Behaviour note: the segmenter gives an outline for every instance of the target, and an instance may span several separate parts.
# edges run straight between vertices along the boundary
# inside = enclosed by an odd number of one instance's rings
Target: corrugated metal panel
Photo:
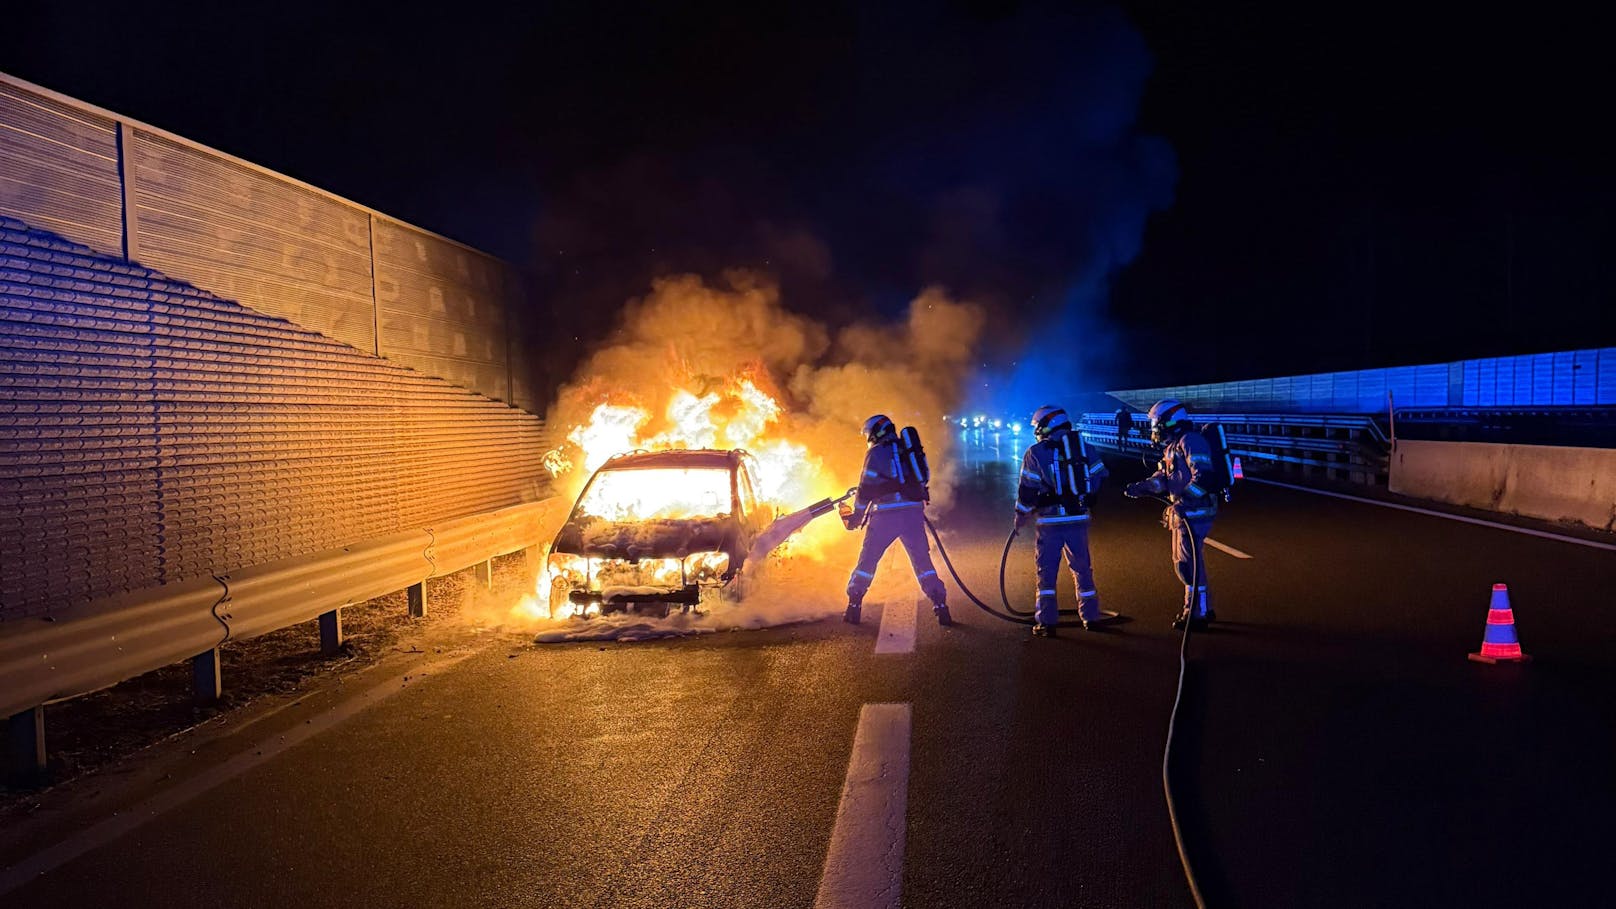
[[[507,352],[507,311],[518,302],[516,279],[500,261],[382,218],[373,219],[376,288],[381,354],[502,401],[512,400]]]
[[[118,255],[122,252],[122,190],[118,171],[117,126],[111,119],[89,112],[81,111],[13,85],[0,83],[0,213],[33,223],[106,253]]]
[[[278,319],[0,218],[0,541],[7,570],[0,581],[0,619],[41,613],[114,594],[288,558],[541,497],[548,485],[539,459],[546,447],[541,421],[528,414]]]
[[[294,321],[367,352],[375,350],[368,214],[314,192],[157,135],[136,130],[131,151],[133,194],[142,262],[263,312]]]

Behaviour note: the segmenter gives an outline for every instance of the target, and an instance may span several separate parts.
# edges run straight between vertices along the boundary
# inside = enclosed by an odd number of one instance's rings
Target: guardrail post
[[[192,658],[193,678],[193,691],[195,699],[201,703],[212,703],[222,696],[222,675],[219,648],[214,648]]]
[[[20,783],[41,775],[47,769],[47,758],[44,725],[44,709],[41,705],[11,716],[7,724],[8,776]]]
[[[425,581],[407,587],[406,592],[408,604],[408,615],[413,618],[424,618],[427,613],[427,603]]]
[[[479,584],[488,589],[492,589],[492,564],[491,559],[476,564],[473,567],[474,576]]]
[[[328,656],[332,655],[339,651],[344,641],[341,618],[341,609],[337,608],[319,615],[319,621],[321,648],[322,653]]]

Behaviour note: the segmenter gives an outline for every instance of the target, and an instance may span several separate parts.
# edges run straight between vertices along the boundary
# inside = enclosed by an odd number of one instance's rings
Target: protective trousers
[[[1211,608],[1204,542],[1209,535],[1213,522],[1212,516],[1196,516],[1186,517],[1174,509],[1169,511],[1169,527],[1171,531],[1171,542],[1176,573],[1185,586],[1184,606],[1196,617],[1205,617]],[[1191,541],[1192,534],[1194,549],[1192,554]],[[1192,578],[1192,569],[1196,575]]]
[[[1088,521],[1039,525],[1036,531],[1036,569],[1038,588],[1034,617],[1040,625],[1055,625],[1059,618],[1056,588],[1063,552],[1073,575],[1080,603],[1080,615],[1084,621],[1095,621],[1102,615],[1091,563],[1089,547]]]
[[[850,605],[860,605],[874,577],[879,561],[895,540],[902,542],[922,590],[934,605],[946,604],[946,589],[932,563],[925,527],[923,507],[918,503],[902,503],[901,507],[874,506],[867,522],[857,565],[848,582],[847,593]]]

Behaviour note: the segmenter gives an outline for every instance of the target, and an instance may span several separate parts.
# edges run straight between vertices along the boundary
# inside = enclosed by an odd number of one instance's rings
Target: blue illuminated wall
[[[1221,383],[1116,391],[1111,394],[1142,410],[1163,397],[1177,398],[1203,411],[1378,413],[1386,411],[1390,392],[1397,408],[1596,406],[1616,406],[1616,347],[1467,360],[1450,363],[1306,375]]]

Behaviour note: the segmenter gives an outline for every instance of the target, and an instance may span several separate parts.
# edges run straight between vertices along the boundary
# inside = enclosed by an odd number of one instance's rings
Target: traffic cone
[[[1470,660],[1492,664],[1503,662],[1527,662],[1531,658],[1523,653],[1517,637],[1506,584],[1498,583],[1493,588],[1489,612],[1480,653],[1472,653],[1467,656]]]
[[[1232,479],[1237,480],[1244,480],[1243,470],[1240,458],[1235,456],[1232,462]]]

